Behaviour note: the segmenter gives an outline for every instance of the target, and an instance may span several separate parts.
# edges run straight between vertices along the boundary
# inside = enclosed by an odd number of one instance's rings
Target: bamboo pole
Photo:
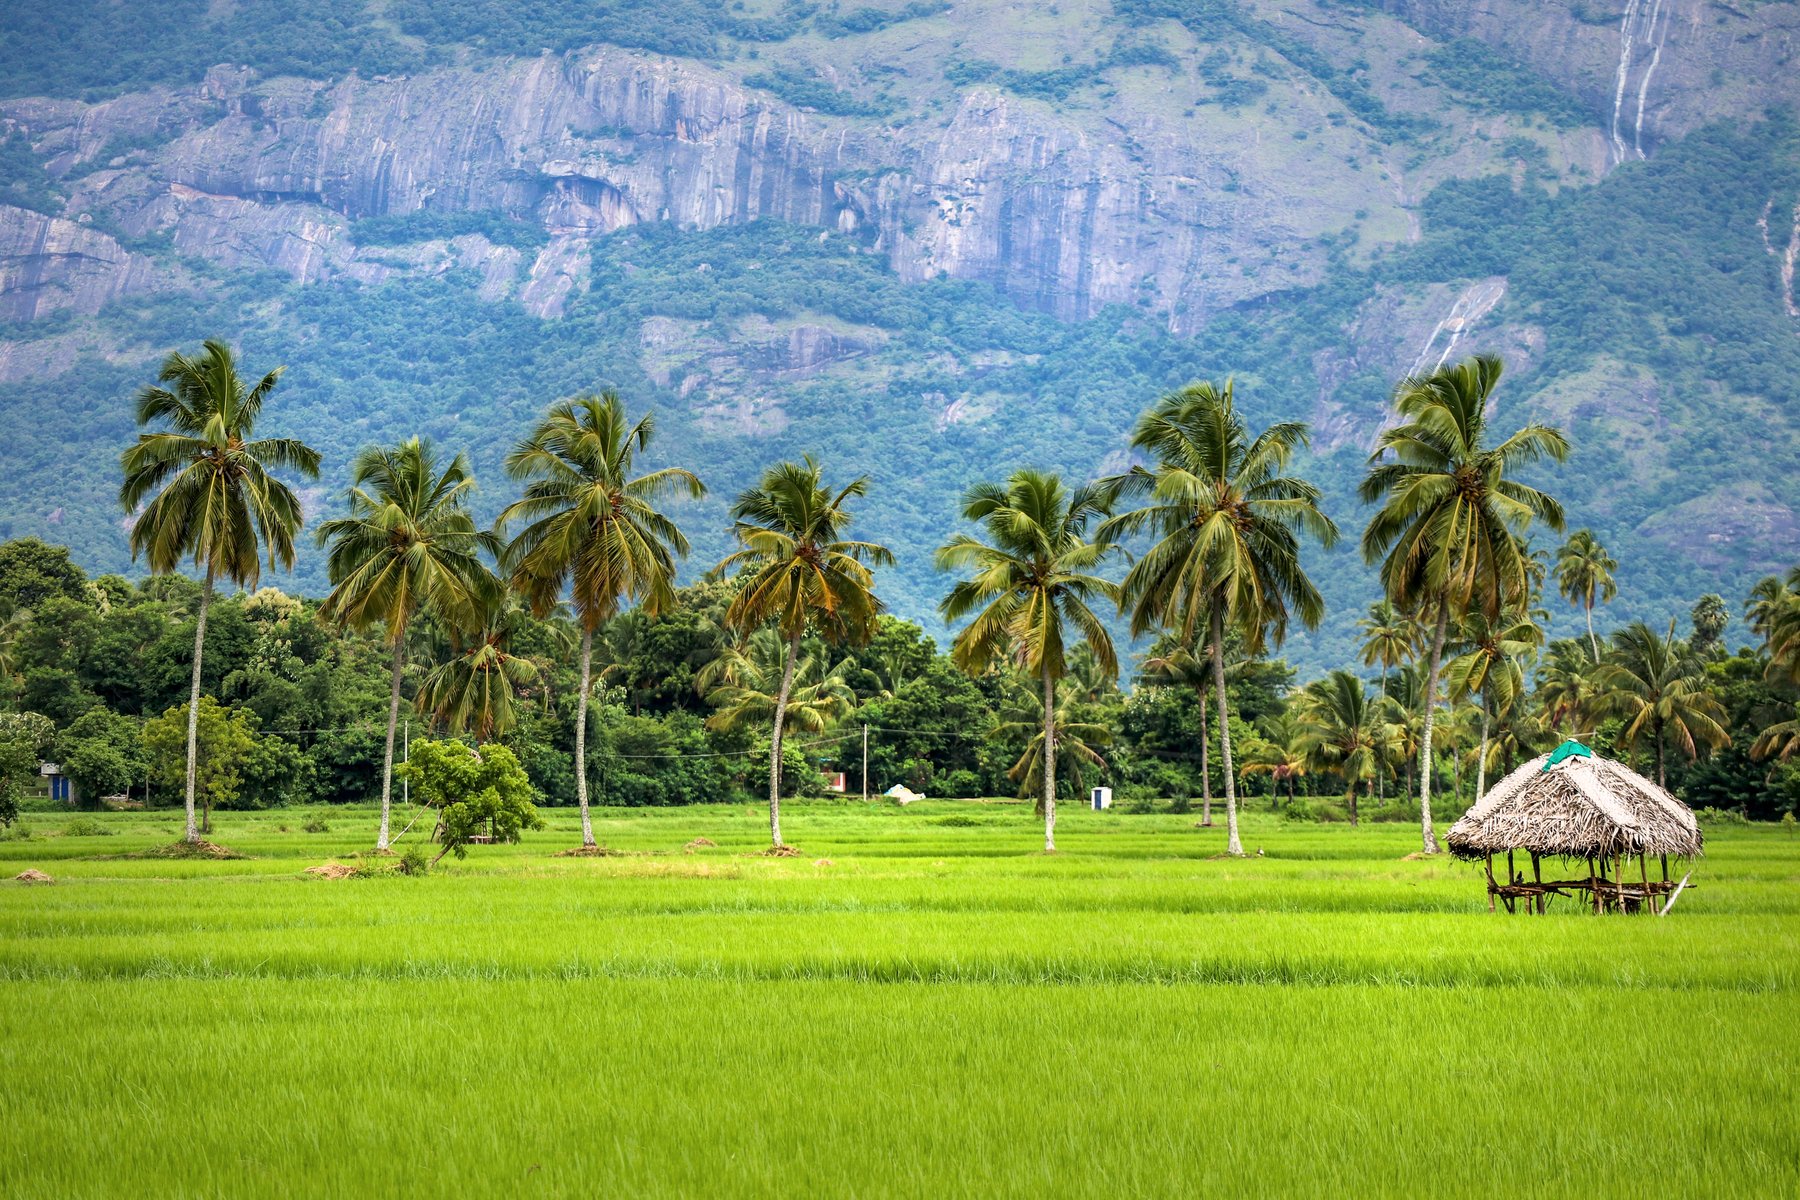
[[[1495,882],[1494,884],[1492,855],[1490,851],[1486,857],[1486,871],[1488,900],[1490,913],[1496,912],[1495,897]]]
[[[1541,887],[1542,881],[1539,854],[1533,850],[1531,854],[1533,870],[1533,879],[1535,884]],[[1545,910],[1546,897],[1541,891],[1535,899],[1536,911],[1541,916]]]
[[[1653,911],[1653,907],[1650,902],[1650,890],[1648,885],[1647,868],[1644,854],[1640,853],[1639,857],[1640,865],[1640,873],[1643,890],[1643,897],[1641,903],[1642,911],[1647,915]]]

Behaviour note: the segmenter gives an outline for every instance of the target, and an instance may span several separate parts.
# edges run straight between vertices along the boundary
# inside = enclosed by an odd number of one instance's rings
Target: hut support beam
[[[1533,880],[1535,884],[1541,887],[1542,883],[1540,860],[1539,854],[1534,851],[1531,855],[1533,871]],[[1544,913],[1547,902],[1547,898],[1541,891],[1535,899],[1536,911],[1540,915]]]
[[[1495,898],[1496,890],[1496,884],[1493,873],[1493,864],[1491,851],[1486,857],[1486,874],[1488,901],[1490,914],[1496,911]]]

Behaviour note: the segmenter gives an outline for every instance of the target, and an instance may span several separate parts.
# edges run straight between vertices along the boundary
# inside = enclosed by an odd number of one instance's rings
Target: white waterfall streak
[[[1626,153],[1626,146],[1620,135],[1619,129],[1620,117],[1631,66],[1633,45],[1633,27],[1641,0],[1627,0],[1621,27],[1621,49],[1616,78],[1615,95],[1611,126],[1611,139],[1614,149],[1615,163],[1623,163]]]
[[[1800,317],[1800,305],[1796,304],[1795,289],[1796,268],[1800,263],[1800,201],[1794,207],[1791,235],[1781,262],[1780,271],[1784,303],[1788,314],[1793,317]]]
[[[1449,360],[1457,345],[1479,320],[1495,308],[1506,293],[1507,281],[1502,277],[1493,277],[1476,282],[1459,296],[1446,316],[1438,322],[1408,372],[1408,376],[1417,375],[1426,369],[1435,370]],[[1447,331],[1450,336],[1433,360],[1439,337]]]
[[[1654,44],[1651,60],[1643,74],[1638,91],[1633,146],[1641,160],[1644,156],[1641,139],[1646,99],[1652,77],[1659,63],[1670,22],[1663,22],[1661,37],[1657,35],[1658,19],[1664,0],[1654,0],[1646,40]]]

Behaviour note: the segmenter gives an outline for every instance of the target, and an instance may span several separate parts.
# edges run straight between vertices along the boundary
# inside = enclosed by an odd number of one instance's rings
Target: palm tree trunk
[[[588,782],[586,767],[586,739],[590,698],[593,631],[584,625],[581,644],[580,673],[580,685],[575,742],[575,762],[578,802],[580,810],[583,848],[595,846],[590,813]]]
[[[1665,760],[1664,751],[1663,722],[1659,720],[1653,723],[1653,730],[1655,741],[1655,746],[1658,786],[1666,790]]]
[[[185,813],[186,823],[185,840],[191,844],[200,841],[195,810],[197,775],[197,737],[198,708],[201,692],[203,646],[209,607],[213,592],[213,573],[210,565],[204,583],[198,611],[187,727],[187,752],[185,782]]]
[[[1346,772],[1348,785],[1345,798],[1350,824],[1355,828],[1359,823],[1359,818],[1356,794],[1356,780]]]
[[[1385,753],[1378,748],[1375,758],[1377,774],[1377,785],[1379,797],[1379,803],[1385,805],[1385,772],[1384,765]],[[1384,657],[1381,678],[1381,694],[1384,704],[1388,696],[1388,665]]]
[[[1055,682],[1047,661],[1042,672],[1044,709],[1043,796],[1045,827],[1045,853],[1055,852],[1054,834],[1055,822],[1055,729],[1054,724]]]
[[[784,723],[802,635],[796,633],[790,638],[773,724],[771,751],[770,784],[770,822],[773,847],[780,848],[783,844],[780,826],[780,806],[779,801]]]
[[[1432,777],[1432,741],[1434,722],[1435,696],[1448,620],[1448,606],[1440,601],[1440,609],[1433,641],[1424,696],[1424,720],[1421,743],[1420,791],[1421,813],[1422,849],[1425,854],[1438,854],[1441,849],[1435,837],[1430,800]]]
[[[1223,611],[1215,605],[1211,614],[1211,652],[1221,737],[1223,780],[1226,801],[1228,838],[1227,853],[1234,856],[1244,856],[1239,833],[1228,719],[1229,713],[1223,662]]]
[[[381,809],[377,848],[378,853],[388,851],[390,841],[391,783],[393,768],[395,741],[401,693],[404,653],[404,636],[395,639],[392,656],[389,712],[386,731],[381,799]]]
[[[1476,789],[1473,797],[1478,804],[1485,794],[1486,760],[1489,743],[1489,731],[1490,717],[1487,705],[1482,703],[1482,732],[1477,769]]]
[[[1592,620],[1593,606],[1591,597],[1584,606],[1586,615],[1587,628],[1594,662],[1599,663],[1600,654]]]
[[[1212,826],[1212,794],[1210,782],[1209,721],[1206,709],[1206,686],[1202,683],[1197,689],[1199,700],[1200,746],[1200,760],[1202,775],[1203,815],[1202,825],[1208,827]]]

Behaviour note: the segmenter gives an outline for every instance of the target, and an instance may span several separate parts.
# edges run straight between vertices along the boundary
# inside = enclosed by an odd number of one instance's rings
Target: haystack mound
[[[56,882],[51,875],[39,870],[28,868],[14,877],[16,881],[31,884],[48,884]]]
[[[202,839],[193,843],[182,840],[163,846],[120,857],[128,858],[204,859],[221,860],[243,859],[244,855],[206,840]]]
[[[717,843],[703,836],[694,838],[683,846],[684,853],[693,853],[703,848],[715,847]]]
[[[784,844],[766,849],[760,852],[760,856],[767,857],[803,857],[802,852],[796,847]]]
[[[1595,755],[1577,743],[1567,743],[1554,752],[1534,758],[1501,780],[1453,826],[1446,840],[1451,851],[1462,859],[1481,859],[1489,854],[1519,849],[1542,855],[1576,859],[1642,855],[1691,858],[1702,854],[1703,838],[1693,812],[1662,788],[1618,762]]]
[[[328,880],[339,880],[354,877],[358,872],[358,868],[353,865],[333,861],[304,869],[306,874]]]
[[[819,858],[812,864],[819,868],[830,867],[834,865],[833,861],[828,858]]]

